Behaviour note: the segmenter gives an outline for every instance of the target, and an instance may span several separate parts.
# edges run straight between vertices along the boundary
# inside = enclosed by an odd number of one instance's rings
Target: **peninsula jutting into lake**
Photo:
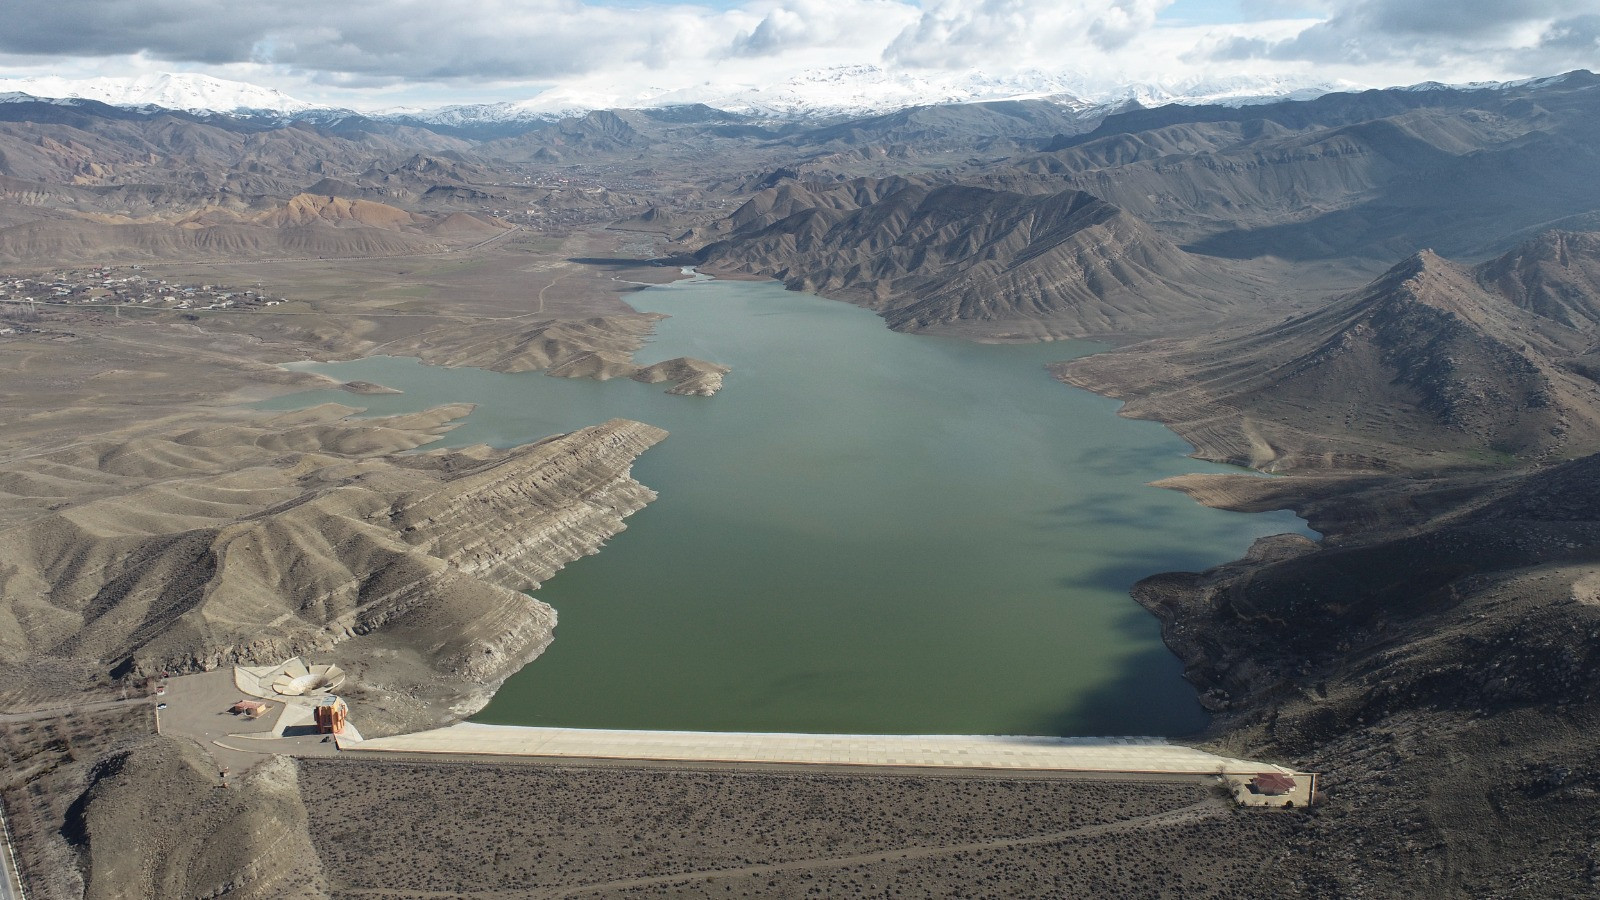
[[[479,722],[583,727],[836,733],[1183,735],[1203,727],[1205,715],[1149,615],[1127,597],[1131,584],[1153,570],[1200,570],[1238,556],[1259,536],[1303,529],[1289,513],[1246,514],[1210,509],[1146,483],[1182,473],[1231,470],[1186,458],[1187,445],[1159,425],[1117,417],[1115,402],[1059,385],[1044,364],[1101,349],[1085,343],[997,345],[897,334],[867,311],[754,282],[692,280],[630,294],[640,312],[666,313],[637,363],[686,356],[717,360],[733,369],[715,398],[684,398],[624,379],[602,382],[422,366],[411,360],[380,358],[313,367],[338,381],[365,380],[404,392],[362,400],[372,416],[465,402],[476,407],[439,445],[515,444],[616,417],[649,421],[670,434],[636,462],[633,475],[662,494],[597,556],[574,563],[537,590],[561,615],[554,644],[501,688]],[[340,392],[279,397],[272,409],[340,399]]]
[[[1516,4],[1320,0],[1305,7],[1212,0],[791,0],[211,5],[185,0],[12,0],[0,36],[0,356],[0,900],[616,897],[1577,897],[1600,878],[1600,87],[1595,0]]]

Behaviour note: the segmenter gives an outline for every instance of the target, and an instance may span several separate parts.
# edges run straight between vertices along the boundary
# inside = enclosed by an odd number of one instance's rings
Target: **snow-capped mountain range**
[[[572,88],[551,88],[527,100],[426,109],[385,109],[380,115],[405,116],[418,121],[447,126],[556,119],[600,109],[651,108],[697,104],[760,118],[813,119],[869,116],[913,106],[1043,98],[1078,110],[1126,105],[1130,100],[1148,106],[1176,103],[1246,104],[1285,99],[1307,99],[1334,91],[1358,89],[1362,86],[1346,82],[1309,82],[1278,78],[1239,77],[1202,81],[1132,85],[1102,82],[1081,75],[1032,71],[1012,74],[895,72],[873,65],[852,65],[811,70],[772,85],[735,85],[708,83],[685,88],[650,90],[627,95]]]
[[[294,99],[274,89],[197,74],[159,74],[125,78],[103,77],[83,79],[48,77],[0,79],[0,94],[19,94],[42,99],[85,99],[122,107],[137,108],[150,106],[196,113],[220,113],[233,115],[264,114],[291,116],[317,109],[316,105]]]
[[[652,106],[695,102],[740,113],[788,118],[824,115],[871,115],[911,106],[1041,98],[1076,107],[1115,106],[1135,100],[1146,106],[1176,103],[1243,103],[1319,96],[1328,92],[1358,88],[1355,84],[1247,77],[1162,84],[1123,84],[1101,81],[1079,73],[1054,73],[1035,70],[997,76],[980,71],[961,73],[894,72],[869,64],[812,70],[772,86],[704,86],[661,93],[650,98]]]
[[[769,86],[709,84],[623,95],[599,90],[552,88],[526,100],[449,106],[430,109],[396,108],[362,113],[304,102],[273,89],[191,73],[91,79],[38,78],[0,79],[0,102],[43,99],[59,102],[90,100],[128,108],[160,107],[194,113],[323,120],[352,115],[449,127],[466,127],[551,121],[600,109],[655,108],[697,103],[739,114],[767,118],[812,120],[873,115],[913,106],[1040,98],[1087,113],[1097,108],[1121,107],[1133,101],[1146,107],[1170,104],[1246,105],[1288,99],[1309,99],[1332,92],[1363,89],[1360,84],[1275,77],[1241,76],[1169,83],[1121,84],[1079,73],[1021,72],[1012,74],[896,72],[869,64],[815,69]],[[1428,83],[1412,90],[1443,89],[1447,86]]]

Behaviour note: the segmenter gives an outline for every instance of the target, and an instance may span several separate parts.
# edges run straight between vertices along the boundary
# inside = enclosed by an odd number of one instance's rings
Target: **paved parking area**
[[[236,772],[242,771],[257,761],[257,754],[244,754],[214,744],[215,740],[235,733],[270,732],[283,704],[274,704],[267,714],[256,720],[228,712],[234,703],[243,698],[234,681],[232,667],[209,672],[166,679],[167,691],[157,700],[166,704],[166,708],[157,710],[158,729],[161,733],[189,737],[201,742],[221,766]]]
[[[227,768],[236,775],[274,754],[331,755],[337,752],[334,743],[323,744],[319,735],[283,738],[275,733],[286,707],[283,702],[269,702],[269,712],[257,719],[232,714],[229,710],[237,700],[250,698],[236,684],[232,667],[209,672],[166,679],[166,694],[156,699],[167,707],[156,711],[160,733],[189,737],[200,743],[212,756],[219,768]],[[290,709],[290,724],[309,721],[309,711],[303,716],[296,715],[301,711]]]

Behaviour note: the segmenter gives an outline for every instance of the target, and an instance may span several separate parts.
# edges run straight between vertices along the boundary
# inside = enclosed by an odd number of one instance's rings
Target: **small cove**
[[[618,417],[647,421],[672,433],[634,465],[634,476],[662,494],[600,553],[573,563],[534,593],[560,612],[556,640],[545,654],[506,683],[476,722],[546,726],[841,733],[1112,734],[1180,735],[1203,727],[1206,718],[1150,617],[1126,595],[1131,582],[1159,571],[1202,568],[1238,557],[1257,536],[1306,529],[1290,512],[1248,515],[1210,509],[1146,482],[1186,472],[1237,471],[1188,459],[1188,445],[1159,424],[1119,418],[1117,402],[1059,384],[1042,365],[1096,351],[1094,344],[990,345],[894,333],[869,311],[762,283],[700,280],[650,288],[629,296],[636,309],[670,315],[637,359],[643,364],[689,354],[733,367],[716,398],[669,397],[662,386],[430,367],[413,360],[381,357],[304,367],[344,381],[365,380],[401,389],[405,394],[354,398],[341,391],[303,392],[261,406],[288,409],[329,401],[360,405],[379,416],[461,400],[479,404],[463,425],[432,446],[514,445]]]

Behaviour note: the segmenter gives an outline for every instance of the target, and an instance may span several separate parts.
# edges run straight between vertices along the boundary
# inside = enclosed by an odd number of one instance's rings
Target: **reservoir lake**
[[[733,367],[723,390],[713,398],[670,396],[662,386],[435,367],[393,356],[297,367],[345,381],[365,380],[405,392],[356,398],[336,389],[281,397],[259,406],[279,410],[340,401],[382,416],[465,400],[477,409],[434,447],[485,444],[512,446],[622,416],[660,426],[671,436],[638,459],[632,474],[661,494],[597,555],[576,561],[532,593],[559,611],[555,641],[542,656],[510,679],[474,722],[604,728],[782,732],[1177,736],[1201,729],[1207,719],[1151,616],[1127,596],[1132,582],[1160,571],[1201,569],[1239,557],[1257,537],[1288,531],[1315,536],[1292,513],[1244,514],[1210,509],[1147,482],[1182,473],[1242,471],[1186,458],[1191,447],[1161,425],[1117,417],[1118,403],[1052,380],[1043,365],[1103,349],[1085,341],[996,346],[892,332],[872,312],[765,283],[699,279],[641,290],[628,298],[639,311],[667,313],[638,363],[691,355]]]

